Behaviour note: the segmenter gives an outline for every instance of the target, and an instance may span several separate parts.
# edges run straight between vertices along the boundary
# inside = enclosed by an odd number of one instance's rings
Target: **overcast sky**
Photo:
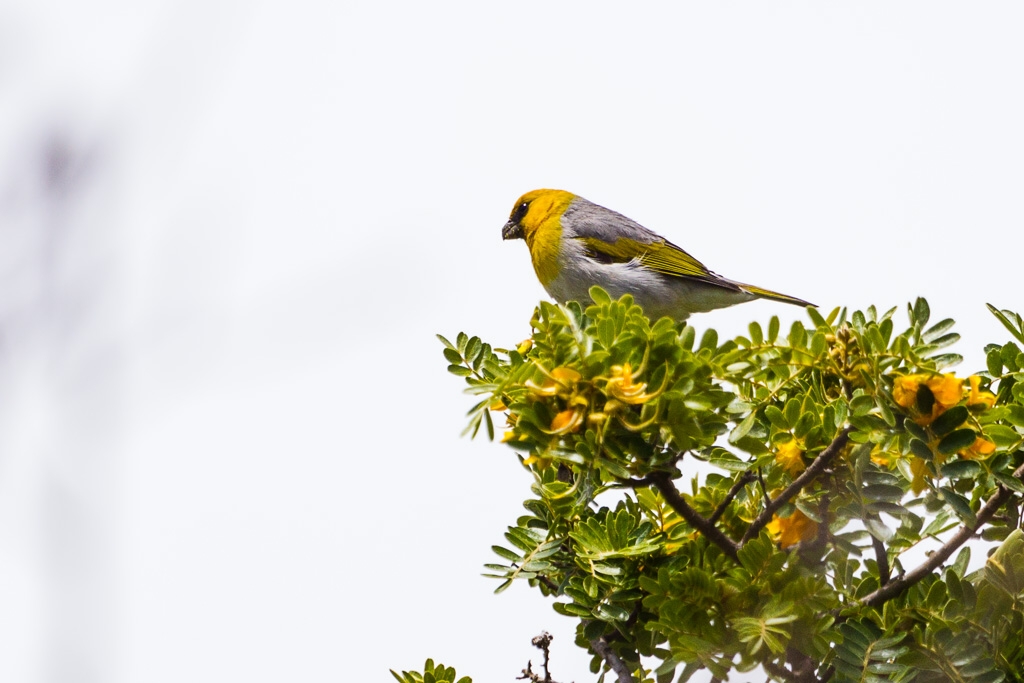
[[[532,308],[543,296],[522,242],[502,243],[499,231],[519,194],[540,187],[564,188],[630,216],[678,243],[722,275],[833,306],[900,305],[926,295],[936,316],[958,319],[966,372],[983,367],[982,345],[1008,338],[983,304],[1024,310],[1019,267],[1024,221],[1024,7],[1017,3],[882,2],[589,3],[184,2],[33,2],[0,5],[0,679],[14,681],[388,681],[387,668],[413,668],[432,655],[480,681],[512,681],[535,651],[528,640],[544,628],[554,633],[553,673],[558,680],[588,681],[587,657],[571,645],[573,624],[521,585],[493,597],[494,582],[478,576],[528,492],[529,478],[505,447],[458,438],[470,400],[446,370],[434,333],[467,332],[506,347],[526,337]],[[731,335],[776,313],[787,322],[804,314],[795,307],[760,301],[692,319]]]

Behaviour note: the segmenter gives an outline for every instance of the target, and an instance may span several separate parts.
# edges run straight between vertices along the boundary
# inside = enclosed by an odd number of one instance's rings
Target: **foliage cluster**
[[[468,432],[494,434],[493,413],[504,413],[507,427],[502,438],[535,477],[525,512],[505,533],[506,543],[493,549],[502,561],[486,566],[502,590],[518,579],[552,597],[556,612],[578,619],[577,644],[593,652],[592,670],[620,681],[684,681],[704,667],[719,679],[760,667],[777,681],[1024,681],[1024,537],[1021,526],[1024,462],[1024,354],[1016,342],[986,347],[987,368],[964,378],[947,370],[962,359],[947,349],[959,339],[949,318],[932,324],[928,304],[920,299],[908,307],[909,325],[897,331],[893,311],[808,311],[810,326],[797,322],[784,334],[777,319],[749,325],[749,335],[721,342],[713,329],[698,338],[693,326],[648,320],[628,296],[616,301],[595,287],[592,306],[541,304],[535,312],[532,338],[513,349],[497,349],[464,334],[442,341],[451,372],[464,378],[478,402],[470,411]],[[1023,345],[1022,320],[1011,312],[991,310]],[[970,554],[986,548],[966,541],[981,537],[991,553],[981,570],[969,571]]]

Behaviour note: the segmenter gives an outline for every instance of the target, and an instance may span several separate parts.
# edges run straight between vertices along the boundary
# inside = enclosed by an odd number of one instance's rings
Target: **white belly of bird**
[[[589,288],[595,285],[602,287],[615,299],[625,294],[632,294],[636,302],[653,321],[665,315],[681,321],[692,313],[709,311],[757,298],[748,292],[732,290],[685,278],[665,275],[646,269],[635,259],[626,263],[600,263],[584,255],[582,246],[572,240],[567,240],[568,244],[562,247],[578,249],[580,253],[574,258],[563,258],[558,276],[544,287],[550,296],[561,303],[573,300],[586,304],[590,303]]]

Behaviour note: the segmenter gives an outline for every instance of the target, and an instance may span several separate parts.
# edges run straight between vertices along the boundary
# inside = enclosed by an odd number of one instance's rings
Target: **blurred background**
[[[554,633],[552,671],[557,680],[589,681],[586,656],[572,645],[572,623],[522,585],[492,597],[496,584],[478,576],[527,493],[529,478],[506,448],[458,438],[471,400],[446,370],[434,333],[468,332],[503,347],[527,337],[532,308],[543,295],[522,242],[502,243],[499,232],[517,196],[538,186],[569,189],[661,232],[724,275],[834,306],[889,308],[926,295],[936,318],[958,318],[965,373],[983,367],[982,345],[1008,338],[983,305],[1024,310],[1018,270],[1024,222],[1024,6],[1014,2],[722,3],[514,3],[122,1],[82,3],[8,0],[0,6],[0,680],[45,682],[390,680],[387,668],[416,668],[430,655],[481,681],[511,681],[537,652],[528,641],[544,628]],[[697,317],[693,324],[737,335],[750,320],[804,315],[797,308],[761,302]]]

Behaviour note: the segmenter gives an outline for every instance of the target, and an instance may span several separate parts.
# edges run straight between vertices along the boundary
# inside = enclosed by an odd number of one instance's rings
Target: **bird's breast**
[[[535,271],[542,285],[546,287],[558,277],[562,269],[561,264],[561,252],[563,241],[561,237],[561,228],[557,220],[544,222],[532,231],[525,234]]]

